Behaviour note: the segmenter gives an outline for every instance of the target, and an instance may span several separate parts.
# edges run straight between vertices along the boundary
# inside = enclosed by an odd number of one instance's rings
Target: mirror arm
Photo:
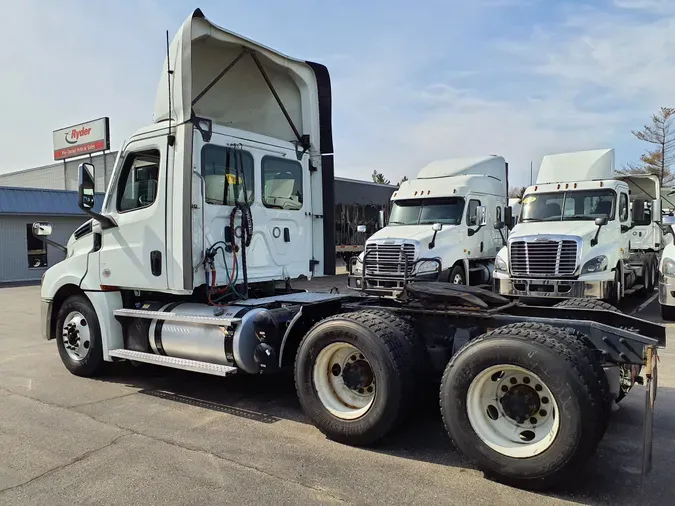
[[[499,231],[502,241],[503,241],[503,246],[507,246],[507,241],[504,236],[502,229],[501,228],[497,230]]]
[[[101,214],[89,209],[79,206],[81,210],[94,219],[100,223],[102,229],[107,230],[105,229],[116,228],[117,226],[116,222],[111,218],[107,216]]]
[[[590,244],[592,248],[598,244],[598,239],[599,233],[602,227],[602,225],[601,225],[599,226],[598,227],[595,236],[591,239]]]
[[[435,242],[436,236],[438,232],[439,231],[434,231],[434,235],[433,235],[432,239],[428,245],[428,248],[431,249],[435,248]]]
[[[47,244],[52,246],[65,253],[67,253],[67,247],[53,241],[49,239],[44,236],[39,236],[32,232],[33,236]]]
[[[469,237],[473,236],[475,234],[480,231],[481,227],[482,229],[484,225],[479,225],[475,230],[470,228],[468,229],[468,233]]]

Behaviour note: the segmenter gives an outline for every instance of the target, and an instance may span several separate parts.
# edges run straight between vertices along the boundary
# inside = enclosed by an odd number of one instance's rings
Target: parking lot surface
[[[0,288],[0,504],[335,504],[460,504],[464,505],[539,504],[669,504],[673,501],[675,457],[675,354],[672,346],[660,352],[659,383],[655,420],[654,469],[642,485],[640,475],[644,389],[638,385],[616,412],[597,453],[572,488],[552,494],[537,494],[510,488],[487,480],[460,456],[445,433],[433,392],[421,410],[397,433],[375,448],[353,448],[328,441],[302,415],[290,375],[250,377],[243,375],[225,379],[158,368],[118,364],[103,378],[87,379],[71,376],[60,362],[54,341],[46,342],[39,337],[39,287]],[[334,286],[344,292],[344,277],[295,284],[327,291]],[[656,319],[658,305],[652,302],[637,314]]]

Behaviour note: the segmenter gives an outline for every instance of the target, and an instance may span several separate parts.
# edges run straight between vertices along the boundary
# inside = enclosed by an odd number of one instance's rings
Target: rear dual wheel
[[[477,464],[490,478],[523,488],[538,489],[550,487],[571,475],[593,452],[604,432],[609,414],[608,390],[604,373],[600,373],[580,335],[546,325],[522,323],[501,327],[470,342],[451,360],[444,373],[440,394],[441,411],[446,429],[459,450]]]

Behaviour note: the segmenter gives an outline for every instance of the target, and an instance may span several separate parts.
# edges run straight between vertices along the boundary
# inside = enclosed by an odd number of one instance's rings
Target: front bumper
[[[41,299],[41,323],[42,335],[43,339],[49,340],[53,338],[51,334],[51,322],[52,312],[53,300],[47,299]]]
[[[447,281],[449,274],[448,270],[443,270],[441,261],[437,258],[422,258],[410,264],[404,263],[398,268],[399,273],[393,274],[386,272],[378,272],[376,264],[368,262],[364,265],[358,258],[353,258],[350,266],[347,280],[349,288],[365,292],[369,294],[391,296],[400,293],[408,283],[418,281]],[[424,272],[419,274],[415,273],[417,266],[424,262],[431,262],[436,266],[435,270]],[[354,273],[358,262],[361,268],[360,272]],[[407,271],[412,273],[406,275]]]
[[[578,280],[532,279],[502,278],[495,278],[495,292],[505,296],[518,297],[567,298],[586,298],[609,299],[614,289],[614,280],[594,280],[590,281]]]
[[[671,279],[665,278],[665,280],[660,280],[659,285],[658,297],[660,305],[671,306],[675,306],[675,283],[669,285],[668,281],[672,281],[675,282],[675,279]]]

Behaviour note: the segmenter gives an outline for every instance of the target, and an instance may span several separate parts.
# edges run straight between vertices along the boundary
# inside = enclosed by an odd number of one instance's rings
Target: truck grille
[[[573,275],[577,266],[577,242],[573,240],[551,240],[538,242],[515,241],[510,244],[511,273],[515,275],[565,276]]]
[[[378,244],[366,244],[366,251],[365,264],[364,266],[366,275],[379,275],[397,277],[403,277],[407,261],[407,275],[411,275],[415,254],[415,244],[409,244],[390,245]]]

